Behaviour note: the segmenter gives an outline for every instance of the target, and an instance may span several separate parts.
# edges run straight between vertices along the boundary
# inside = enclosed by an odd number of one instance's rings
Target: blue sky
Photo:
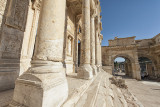
[[[110,39],[114,39],[115,36],[118,36],[119,38],[124,37],[136,36],[136,39],[144,39],[151,38],[160,33],[160,0],[100,0],[101,4],[102,11],[101,16],[102,14],[102,19],[103,29],[101,33],[103,34],[104,38],[102,42],[102,46],[104,46],[108,45],[108,40]]]
[[[118,61],[116,62],[124,62],[125,60],[125,59],[121,57],[117,57],[114,61],[114,62]]]

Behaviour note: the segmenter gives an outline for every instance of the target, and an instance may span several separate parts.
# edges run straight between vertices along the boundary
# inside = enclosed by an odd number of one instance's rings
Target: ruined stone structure
[[[0,71],[0,90],[4,90],[14,88],[15,85],[13,100],[10,106],[22,106],[22,105],[30,107],[54,107],[59,106],[67,99],[68,93],[68,84],[66,80],[66,75],[77,72],[78,74],[78,78],[87,79],[92,79],[95,74],[101,70],[101,42],[103,38],[102,33],[101,35],[102,26],[100,13],[101,9],[99,0],[1,0],[0,3]],[[50,100],[51,96],[53,98]],[[80,62],[80,65],[77,63]]]
[[[102,61],[103,69],[111,73],[113,73],[112,72],[114,68],[114,62],[115,58],[120,57],[122,57],[126,59],[125,65],[126,73],[127,75],[131,76],[136,79],[140,80],[141,79],[140,72],[140,67],[138,59],[141,57],[145,57],[151,60],[154,68],[153,67],[153,72],[149,72],[149,75],[152,76],[156,77],[160,77],[160,40],[160,34],[159,34],[154,37],[155,38],[140,40],[135,40],[135,35],[134,37],[122,38],[117,38],[116,36],[114,40],[109,40],[109,46],[106,46],[102,47]]]

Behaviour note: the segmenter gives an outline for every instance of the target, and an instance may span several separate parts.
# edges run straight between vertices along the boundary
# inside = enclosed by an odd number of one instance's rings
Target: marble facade
[[[87,79],[92,79],[94,75],[101,71],[102,66],[101,59],[101,42],[103,38],[101,34],[102,26],[100,13],[101,9],[99,0],[2,0],[0,4],[0,41],[1,39],[0,46],[0,91],[10,89],[15,87],[13,99],[10,105],[12,107],[20,106],[39,107],[54,107],[62,105],[68,96],[68,84],[66,79],[66,75],[77,72],[78,78]],[[78,41],[80,41],[80,46],[79,48]],[[78,65],[78,61],[80,61],[80,65]],[[80,51],[77,49],[80,48]],[[49,98],[52,97],[52,100]],[[36,99],[36,103],[34,102]]]

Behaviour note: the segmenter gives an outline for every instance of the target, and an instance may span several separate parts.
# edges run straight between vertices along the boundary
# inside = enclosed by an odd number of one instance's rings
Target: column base
[[[102,66],[98,65],[97,66],[97,72],[101,72]]]
[[[53,69],[49,69],[52,68],[48,66],[48,71],[46,68],[42,67],[38,67],[28,71],[21,76],[16,80],[16,84],[15,86],[13,99],[11,103],[10,105],[9,103],[9,107],[18,107],[16,106],[23,107],[58,107],[62,105],[67,98],[68,96],[68,86],[66,78],[63,73],[59,72],[50,72],[55,70]],[[44,71],[44,72],[37,73],[38,70]],[[64,68],[62,68],[58,70],[64,70]],[[34,72],[35,71],[37,72]]]
[[[91,65],[91,66],[93,70],[93,75],[97,75],[97,67],[95,65]]]
[[[92,79],[93,77],[93,71],[91,66],[89,65],[91,64],[83,64],[85,65],[81,65],[78,69],[78,75],[77,73],[78,78],[88,79]]]
[[[141,79],[140,71],[137,71],[137,78],[136,79],[140,81]]]

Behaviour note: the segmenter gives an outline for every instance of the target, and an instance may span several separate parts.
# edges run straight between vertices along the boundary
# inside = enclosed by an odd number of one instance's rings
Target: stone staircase
[[[95,79],[84,94],[83,95],[76,104],[75,107],[94,107],[94,105],[96,101],[100,86],[102,81],[101,81],[104,77],[102,72],[100,72],[100,73]]]
[[[102,72],[98,73],[98,74],[94,79],[89,81],[79,88],[77,89],[73,95],[69,97],[67,101],[66,101],[62,107],[129,107],[143,107],[143,105],[139,102],[138,101],[128,90],[124,89],[124,91],[116,86],[117,85],[111,84],[109,78],[113,76],[109,74],[102,70]],[[125,96],[124,94],[123,92],[125,92]]]

